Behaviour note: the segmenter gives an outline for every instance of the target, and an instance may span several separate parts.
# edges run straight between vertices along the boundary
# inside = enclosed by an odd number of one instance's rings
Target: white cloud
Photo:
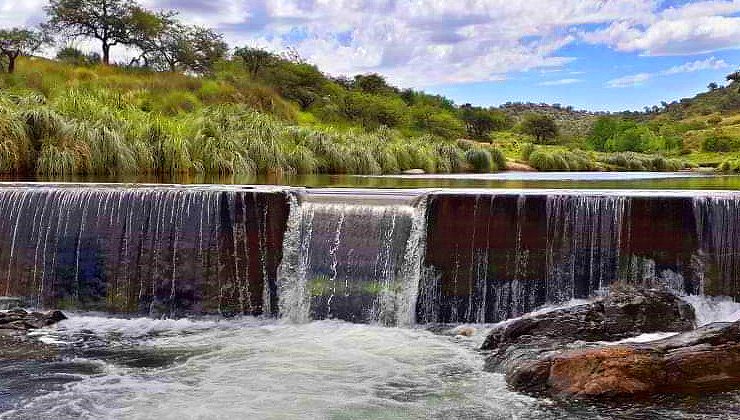
[[[607,82],[607,87],[614,88],[621,88],[639,86],[648,80],[653,76],[649,73],[641,73],[613,79]]]
[[[562,52],[564,46],[583,41],[606,46],[622,51],[653,55],[691,54],[740,46],[740,0],[714,0],[695,2],[661,10],[662,0],[548,0],[526,1],[496,0],[224,0],[140,0],[146,7],[176,9],[187,22],[213,27],[224,33],[231,45],[246,44],[257,45],[280,51],[289,46],[294,48],[305,58],[331,74],[350,74],[375,71],[383,73],[393,82],[406,87],[421,87],[438,84],[501,80],[516,72],[561,69],[576,58]],[[46,0],[0,0],[0,26],[32,25],[41,21]]]
[[[698,60],[674,66],[658,72],[652,73],[641,73],[622,77],[610,80],[606,83],[607,87],[616,88],[621,88],[637,86],[641,85],[653,78],[659,76],[668,76],[685,73],[690,73],[707,70],[719,70],[733,67],[723,60],[712,57],[702,60]]]
[[[717,0],[690,3],[651,13],[648,18],[638,19],[624,17],[611,23],[605,28],[594,31],[581,33],[581,38],[587,42],[598,44],[605,44],[622,52],[637,52],[647,55],[659,56],[674,55],[688,55],[706,53],[726,49],[740,48],[740,19],[737,15],[740,11],[740,0],[721,1]]]
[[[665,75],[670,75],[684,73],[690,73],[705,70],[718,70],[733,67],[723,60],[711,57],[704,60],[699,60],[678,65],[662,71],[660,74]]]
[[[575,78],[566,78],[564,79],[545,81],[538,84],[541,86],[558,86],[574,84],[582,82],[583,80]]]

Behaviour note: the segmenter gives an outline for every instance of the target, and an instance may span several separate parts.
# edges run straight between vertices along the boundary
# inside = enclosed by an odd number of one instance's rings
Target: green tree
[[[116,45],[131,45],[133,41],[132,32],[136,30],[135,16],[143,10],[132,0],[50,0],[49,4],[45,9],[49,19],[43,28],[52,34],[58,34],[70,39],[83,38],[94,39],[100,42],[102,53],[102,61],[105,65],[110,63],[110,48]]]
[[[327,81],[326,77],[320,72],[316,66],[305,63],[297,63],[286,61],[282,61],[275,65],[266,77],[271,84],[285,97],[298,103],[303,110],[307,109],[315,102],[322,97],[323,88]]]
[[[552,142],[559,136],[559,129],[553,118],[542,114],[529,114],[524,119],[522,123],[522,131],[534,137],[537,143],[547,143]]]
[[[441,137],[448,139],[456,139],[464,136],[465,132],[464,124],[453,114],[446,110],[427,105],[413,107],[411,112],[414,128]]]
[[[236,49],[233,56],[241,58],[246,69],[253,78],[257,78],[261,70],[271,67],[280,61],[280,57],[278,55],[262,49],[245,46]]]
[[[384,77],[376,73],[369,73],[371,74],[357,75],[355,76],[353,86],[365,93],[376,94],[390,94],[398,92],[395,87],[389,86]]]
[[[228,48],[221,35],[207,28],[184,25],[174,19],[174,14],[165,12],[160,14],[140,17],[137,28],[135,45],[142,51],[140,58],[144,61],[144,65],[158,70],[176,71],[181,70],[201,74],[211,73],[215,63],[226,56]]]
[[[17,57],[25,55],[29,55],[38,50],[44,42],[45,38],[40,32],[32,30],[19,28],[14,28],[6,30],[0,30],[0,54],[6,58],[7,62],[7,71],[12,74],[15,70]]]
[[[622,131],[622,121],[617,118],[609,116],[600,116],[594,123],[590,131],[587,142],[594,150],[601,151],[605,151],[606,143],[617,135]]]
[[[60,49],[56,55],[56,59],[76,66],[88,66],[100,63],[101,59],[100,55],[94,52],[90,53],[86,53],[76,48],[68,46]]]
[[[499,131],[505,129],[509,124],[508,117],[502,111],[490,110],[478,107],[474,107],[469,104],[461,106],[460,117],[466,127],[466,131],[471,138],[478,139],[486,139],[489,133],[493,131]]]

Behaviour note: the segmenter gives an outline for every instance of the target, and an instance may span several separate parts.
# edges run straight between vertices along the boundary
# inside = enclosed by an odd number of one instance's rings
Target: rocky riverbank
[[[615,291],[607,297],[591,303],[529,316],[500,324],[490,332],[482,347],[487,353],[486,370],[504,373],[510,387],[523,393],[560,398],[596,398],[635,397],[659,394],[681,394],[733,390],[740,387],[740,323],[715,323],[694,329],[695,315],[691,306],[677,297],[665,291],[624,289]],[[640,342],[645,334],[673,332],[673,336],[657,335],[651,337],[656,341]]]
[[[53,360],[59,355],[56,347],[38,341],[28,336],[28,332],[32,330],[47,327],[67,318],[61,311],[37,312],[29,312],[22,309],[14,309],[7,311],[0,311],[0,361],[7,360],[15,361],[32,360]]]

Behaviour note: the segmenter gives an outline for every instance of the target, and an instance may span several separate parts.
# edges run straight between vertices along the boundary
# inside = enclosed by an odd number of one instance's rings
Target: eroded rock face
[[[533,394],[544,394],[557,397],[598,398],[627,397],[668,393],[693,393],[736,389],[740,384],[740,322],[732,323],[716,323],[667,339],[650,343],[612,346],[550,353],[543,358],[526,360],[511,367],[507,373],[507,381],[514,389]]]
[[[9,330],[24,331],[41,328],[52,325],[67,318],[61,311],[55,310],[42,313],[40,312],[28,312],[22,309],[15,309],[5,312],[0,312],[0,330]]]
[[[482,347],[483,350],[500,350],[509,346],[530,344],[539,346],[562,344],[578,340],[589,341],[613,341],[646,333],[661,332],[678,332],[692,330],[695,324],[695,316],[692,306],[669,292],[657,290],[616,290],[607,297],[591,303],[552,311],[534,316],[526,317],[504,324],[490,332]]]

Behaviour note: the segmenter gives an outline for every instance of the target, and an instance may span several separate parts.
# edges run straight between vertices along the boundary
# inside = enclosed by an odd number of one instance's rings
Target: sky
[[[675,0],[255,0],[139,0],[143,5],[155,9],[175,9],[185,22],[212,27],[223,33],[230,45],[250,45],[280,52],[290,48],[332,76],[377,72],[399,87],[418,89],[452,98],[455,102],[491,106],[511,101],[557,103],[595,111],[634,110],[690,96],[705,90],[710,82],[724,83],[724,76],[740,67],[740,0],[679,1]],[[0,0],[0,27],[33,26],[44,20],[44,0]]]

